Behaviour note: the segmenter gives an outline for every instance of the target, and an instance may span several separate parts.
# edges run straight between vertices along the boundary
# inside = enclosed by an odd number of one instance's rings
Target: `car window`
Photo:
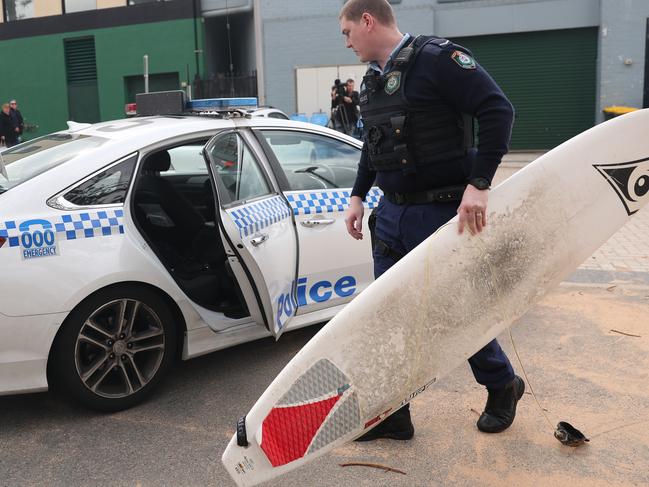
[[[263,136],[278,160],[288,180],[291,190],[327,189],[334,188],[351,188],[355,180],[361,150],[347,143],[322,135],[304,132],[279,130],[260,130]]]
[[[75,205],[82,206],[91,206],[124,203],[125,197],[137,158],[136,154],[127,159],[101,172],[75,187],[64,195],[64,199]]]
[[[226,194],[220,194],[221,203],[231,203],[253,199],[272,193],[271,189],[258,162],[238,134],[232,132],[223,135],[214,140],[207,149],[215,176],[219,179],[219,186]]]
[[[106,143],[109,139],[100,137],[75,134],[57,133],[38,138],[18,145],[0,152],[0,193],[10,189],[61,164],[90,151]]]
[[[207,174],[207,168],[202,151],[207,141],[184,145],[167,149],[171,162],[170,170],[166,172],[167,174],[171,172],[186,174]]]

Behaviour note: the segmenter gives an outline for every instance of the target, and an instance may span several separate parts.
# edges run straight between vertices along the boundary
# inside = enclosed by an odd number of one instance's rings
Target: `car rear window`
[[[62,134],[52,134],[26,142],[0,152],[0,194],[28,180],[76,157],[100,146],[110,139],[79,134]]]

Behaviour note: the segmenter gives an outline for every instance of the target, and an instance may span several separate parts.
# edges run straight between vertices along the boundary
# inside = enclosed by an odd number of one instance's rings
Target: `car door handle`
[[[263,234],[259,236],[251,239],[251,244],[256,247],[268,240],[269,236],[267,234]]]
[[[310,228],[326,225],[330,225],[334,223],[336,219],[311,219],[309,220],[305,220],[300,222],[302,226]]]

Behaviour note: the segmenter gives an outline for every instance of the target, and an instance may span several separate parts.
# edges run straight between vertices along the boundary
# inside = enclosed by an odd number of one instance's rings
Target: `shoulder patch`
[[[456,49],[451,55],[451,57],[458,65],[464,69],[476,69],[476,65],[475,61],[472,57],[465,53]]]

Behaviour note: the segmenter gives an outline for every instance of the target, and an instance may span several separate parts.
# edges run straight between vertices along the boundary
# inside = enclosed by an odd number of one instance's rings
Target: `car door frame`
[[[299,240],[295,220],[291,206],[284,194],[273,167],[262,146],[252,132],[247,124],[235,123],[235,127],[219,131],[206,144],[203,150],[204,157],[208,165],[211,180],[216,197],[216,212],[221,234],[232,254],[228,254],[229,265],[235,277],[239,283],[251,316],[256,323],[266,327],[269,332],[278,338],[297,312],[297,280],[299,273]],[[220,181],[214,174],[206,149],[214,138],[227,135],[229,133],[234,133],[241,138],[244,145],[250,151],[269,187],[271,194],[249,200],[245,204],[270,197],[279,197],[290,211],[288,216],[295,245],[295,258],[294,271],[291,284],[290,295],[292,306],[292,314],[281,327],[278,333],[269,321],[269,317],[273,317],[273,299],[265,284],[265,278],[258,265],[252,266],[250,260],[256,264],[252,256],[243,256],[241,251],[246,249],[242,242],[241,235],[227,229],[223,221],[223,214],[228,210],[241,204],[222,204],[219,195],[225,189],[219,186]],[[271,301],[266,306],[259,286],[264,286],[266,293]],[[250,291],[254,294],[254,301],[244,289],[243,282],[248,283]]]
[[[251,131],[264,151],[268,154],[269,163],[276,175],[281,192],[286,198],[286,192],[297,191],[292,188],[281,164],[278,160],[274,151],[261,132],[267,130],[313,134],[332,139],[361,149],[357,140],[335,131],[321,130],[319,126],[314,126],[313,129],[293,126],[268,125],[260,123],[253,126]],[[374,280],[373,274],[364,282],[355,282],[356,292],[347,298],[338,297],[337,302],[334,306],[346,304]],[[372,209],[379,203],[376,197],[377,188],[373,186],[372,191],[374,202],[364,202],[365,212],[363,223],[365,228],[367,228],[368,219]],[[315,305],[311,303],[305,307],[298,307],[298,315],[310,314],[332,306],[331,304],[323,304]],[[302,245],[298,228],[298,217],[304,215],[297,215],[294,209],[293,214],[298,235],[298,245]],[[298,284],[311,276],[299,274]],[[322,215],[313,215],[316,219]],[[371,249],[368,254],[371,258]],[[337,191],[333,189],[327,191]]]

